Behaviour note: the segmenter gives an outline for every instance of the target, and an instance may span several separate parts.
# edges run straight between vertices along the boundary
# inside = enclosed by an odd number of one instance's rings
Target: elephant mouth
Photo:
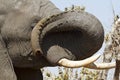
[[[45,56],[46,58],[47,56],[48,61],[55,63],[57,62],[60,65],[67,67],[86,67],[90,68],[99,69],[111,68],[115,67],[115,64],[113,63],[106,64],[108,63],[100,64],[94,64],[93,62],[97,60],[100,56],[101,55],[92,55],[96,52],[101,48],[104,38],[104,32],[101,23],[92,15],[85,12],[79,12],[75,11],[73,12],[64,12],[60,14],[54,15],[48,18],[45,18],[39,21],[38,23],[34,28],[31,35],[31,40],[33,51],[36,54],[40,54]],[[73,60],[81,60],[79,61],[71,61]]]
[[[84,56],[84,55],[81,54],[80,56],[81,51],[80,50],[82,42],[83,35],[81,31],[75,27],[69,26],[70,27],[66,26],[58,26],[54,27],[47,31],[45,35],[41,35],[44,36],[42,40],[41,47],[41,48],[44,54],[45,52],[46,56],[49,50],[49,53],[53,52],[52,47],[54,46],[58,46],[64,49],[69,56],[72,56],[72,59],[77,59],[77,60],[86,58]],[[59,49],[55,48],[56,50],[56,52],[61,53]],[[44,28],[47,29],[47,28],[48,27]],[[74,56],[73,54],[74,52]]]

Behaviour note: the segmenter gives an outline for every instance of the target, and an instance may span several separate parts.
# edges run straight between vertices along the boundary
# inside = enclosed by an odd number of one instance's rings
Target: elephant
[[[57,8],[51,1],[47,0],[0,0],[0,80],[43,80],[42,71],[41,73],[40,68],[51,66],[51,67],[56,66],[61,66],[75,68],[81,67],[85,67],[93,69],[107,69],[115,67],[115,63],[93,63],[100,57],[99,53],[98,55],[94,55],[101,47],[103,43],[104,39],[104,30],[102,25],[100,21],[93,15],[87,12],[77,11],[71,10],[73,11],[68,11],[64,12]]]

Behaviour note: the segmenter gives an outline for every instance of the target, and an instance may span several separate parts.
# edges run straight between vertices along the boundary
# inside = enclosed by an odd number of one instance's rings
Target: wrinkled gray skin
[[[58,13],[62,12],[54,6],[50,1],[46,0],[0,0],[0,80],[42,80],[42,75],[40,70],[38,69],[41,67],[48,64],[47,60],[45,60],[38,57],[40,56],[33,56],[33,53],[31,48],[30,37],[32,29],[36,20],[39,20],[45,17]],[[16,76],[17,74],[17,78]],[[45,64],[42,64],[43,63]]]
[[[93,55],[101,46],[104,38],[103,34],[104,35],[103,29],[101,24],[95,17],[91,15],[86,12],[76,12],[72,11],[67,13],[67,12],[63,13],[57,8],[48,0],[0,0],[0,80],[43,80],[42,74],[40,70],[39,69],[46,66],[54,66],[58,65],[57,63],[60,59],[65,58],[75,60],[79,60],[84,59]],[[39,44],[42,48],[44,54],[42,57],[40,54],[36,55],[33,52],[31,44],[31,33],[36,23],[43,18],[49,17],[47,16],[51,16],[49,20],[47,21],[57,21],[55,22],[46,22],[47,27],[42,28],[42,32],[40,33],[45,34],[43,33],[48,32],[43,39],[42,44],[43,45]],[[64,24],[69,23],[67,26],[61,28],[61,27],[64,22]],[[54,45],[56,45],[56,44],[60,46],[61,47],[54,47]],[[53,14],[59,14],[57,13],[62,13],[56,16]],[[74,32],[73,27],[77,27],[76,28]],[[81,28],[85,29],[81,31],[80,32]],[[52,30],[51,25],[54,26]],[[74,26],[75,23],[78,27]],[[69,22],[67,21],[72,21],[73,22]],[[38,42],[40,42],[39,39]],[[61,48],[62,45],[63,48]],[[57,30],[58,32],[55,31]]]

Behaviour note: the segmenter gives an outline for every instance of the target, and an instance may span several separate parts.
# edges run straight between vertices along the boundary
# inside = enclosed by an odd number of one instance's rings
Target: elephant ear
[[[104,39],[104,32],[103,27],[99,20],[94,16],[91,14],[86,12],[76,11],[70,11],[68,12],[62,12],[62,13],[51,16],[49,18],[45,18],[39,21],[37,25],[34,28],[31,35],[31,40],[33,51],[36,54],[40,54],[44,56],[48,59],[48,61],[54,64],[58,64],[66,67],[79,67],[84,66],[89,67],[92,65],[88,66],[85,66],[93,62],[97,59],[98,59],[99,55],[98,56],[94,56],[90,58],[87,57],[89,57],[96,53],[101,47]],[[72,61],[68,61],[71,60],[81,60],[84,59],[86,60],[76,62]],[[87,60],[85,59],[88,58]],[[72,64],[70,63],[72,62]]]

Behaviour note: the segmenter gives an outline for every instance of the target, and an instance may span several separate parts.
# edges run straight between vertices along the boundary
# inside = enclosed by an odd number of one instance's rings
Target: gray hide
[[[42,74],[40,70],[40,68],[48,66],[54,66],[58,65],[57,63],[61,58],[65,58],[73,60],[79,60],[84,59],[91,56],[92,55],[101,47],[104,39],[104,32],[101,24],[97,18],[90,14],[86,12],[79,12],[81,11],[76,12],[72,11],[67,13],[67,12],[62,13],[59,9],[54,6],[49,0],[0,0],[0,80],[43,80]],[[48,18],[48,23],[42,24],[44,25],[42,29],[41,35],[44,35],[42,39],[42,43],[41,47],[43,52],[43,56],[39,55],[35,55],[33,52],[31,44],[31,33],[36,23],[40,20],[47,17],[51,16],[49,20]],[[54,45],[58,45],[61,47],[54,47]],[[55,14],[60,14],[55,16]]]
[[[47,65],[47,61],[38,57],[33,56],[33,55],[30,42],[30,38],[31,32],[33,27],[36,22],[44,17],[46,17],[60,12],[60,10],[55,7],[50,1],[46,0],[0,0],[0,80],[37,80],[42,80],[42,76],[41,73],[38,68],[43,67],[41,66]],[[18,79],[16,79],[16,78],[15,72],[16,72],[18,77]],[[14,73],[13,65],[15,69],[15,71]],[[41,63],[42,61],[44,64],[44,65]],[[26,68],[27,69],[22,69],[22,68]],[[23,75],[25,76],[21,76],[21,74]],[[37,75],[35,74],[39,74],[39,76]],[[35,69],[30,69],[33,68]],[[29,77],[30,76],[32,77]]]

